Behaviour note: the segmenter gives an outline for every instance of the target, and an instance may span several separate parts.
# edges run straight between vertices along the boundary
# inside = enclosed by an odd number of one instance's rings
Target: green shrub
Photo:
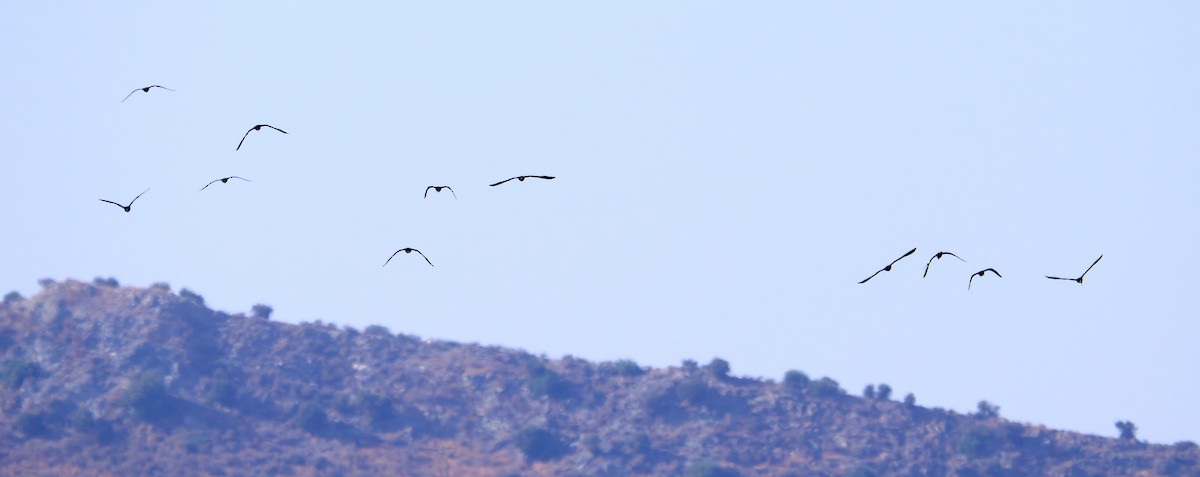
[[[371,335],[387,337],[392,337],[390,330],[386,327],[381,325],[368,325],[364,330],[364,334]]]
[[[180,297],[193,301],[203,306],[205,303],[204,298],[200,295],[186,288],[182,288],[179,293]]]
[[[690,359],[686,359],[681,362],[682,369],[688,372],[693,372],[699,369],[699,364],[694,360]]]
[[[528,366],[530,377],[526,384],[526,387],[531,396],[536,398],[544,396],[556,400],[565,398],[569,396],[571,391],[569,383],[561,378],[558,374],[550,370],[540,363],[535,363]]]
[[[393,400],[389,397],[383,395],[373,394],[366,394],[360,397],[359,404],[368,420],[371,428],[376,430],[385,429],[396,422],[398,416],[395,410]]]
[[[130,384],[123,397],[123,401],[130,409],[135,417],[147,421],[158,421],[171,415],[175,402],[167,393],[163,377],[158,371],[142,371]]]
[[[985,400],[981,400],[977,405],[977,411],[974,415],[980,419],[994,419],[999,417],[999,406],[993,404]]]
[[[224,377],[216,377],[210,384],[208,398],[212,401],[227,407],[233,407],[237,400],[237,390],[234,384],[228,379]]]
[[[155,289],[161,290],[169,292],[171,291],[171,287],[168,283],[164,282],[157,282],[150,285],[150,288]]]
[[[45,422],[44,417],[40,414],[23,413],[16,420],[16,429],[23,435],[28,438],[43,437],[49,433],[49,429]]]
[[[1137,428],[1135,424],[1130,421],[1117,421],[1115,424],[1119,431],[1119,439],[1131,441],[1136,441],[1136,434]]]
[[[115,278],[111,277],[107,278],[95,277],[92,283],[96,286],[102,286],[112,288],[120,288],[119,282]]]
[[[295,417],[295,422],[298,427],[306,432],[314,434],[322,432],[328,426],[328,419],[324,410],[316,404],[310,402],[301,406]]]
[[[957,446],[960,452],[972,457],[983,457],[991,454],[998,448],[1001,443],[1000,438],[994,430],[983,425],[972,425],[966,427],[960,431]]]
[[[273,308],[267,305],[263,304],[257,304],[252,307],[252,316],[256,318],[269,319],[271,314],[273,313]]]
[[[797,370],[788,370],[784,376],[784,384],[794,389],[799,389],[808,386],[811,380],[804,372]]]
[[[845,394],[845,392],[840,386],[838,382],[828,377],[823,377],[809,384],[809,389],[818,396],[829,397]]]
[[[730,371],[730,364],[726,360],[719,358],[715,358],[707,365],[707,369],[715,376],[719,378],[727,378]]]
[[[863,397],[870,399],[876,399],[876,390],[874,384],[868,384],[863,391]]]
[[[885,384],[880,384],[877,389],[877,394],[876,399],[884,401],[890,400],[892,389],[889,385]]]
[[[18,389],[27,379],[36,379],[42,375],[42,369],[35,363],[19,359],[8,359],[0,368],[0,379],[5,385],[11,389]]]
[[[24,300],[24,298],[19,292],[15,291],[11,291],[3,297],[3,304],[9,304],[18,302]]]
[[[514,437],[514,443],[529,461],[546,461],[556,459],[566,454],[569,448],[559,437],[552,432],[541,427],[521,429]]]
[[[614,365],[614,369],[617,375],[626,376],[638,376],[644,374],[645,370],[638,365],[635,361],[628,359],[623,359],[615,362]]]
[[[690,466],[686,472],[686,477],[737,477],[740,475],[736,470],[723,467],[711,462],[699,462]]]
[[[1179,449],[1188,450],[1197,449],[1199,446],[1193,441],[1186,440],[1184,441],[1179,441],[1174,444],[1175,447]]]
[[[184,439],[184,448],[189,453],[196,453],[209,450],[211,448],[212,440],[209,434],[204,431],[194,431],[187,434]]]
[[[916,399],[914,393],[907,393],[903,401],[906,406],[910,407],[914,407],[916,404]]]
[[[674,391],[678,401],[693,405],[699,405],[704,403],[708,400],[715,394],[715,390],[711,389],[702,379],[689,379],[675,385]]]

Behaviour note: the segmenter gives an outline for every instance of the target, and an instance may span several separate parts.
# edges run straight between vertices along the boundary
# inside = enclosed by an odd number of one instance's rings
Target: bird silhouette
[[[200,189],[201,191],[205,189],[209,186],[216,182],[227,183],[231,179],[240,179],[244,181],[250,182],[250,180],[237,176],[231,176],[227,177],[221,178],[212,181],[205,186]]]
[[[122,101],[122,103],[126,101],[132,94],[140,90],[144,92],[148,92],[152,88],[159,88],[164,89],[170,91],[175,91],[175,90],[158,85],[151,85],[141,88],[137,88],[130,92]]]
[[[127,213],[131,211],[131,207],[136,200],[141,197],[141,196],[150,189],[146,189],[143,193],[137,194],[139,195],[130,201],[129,205],[123,205],[113,201],[103,199],[99,199],[100,201],[110,203],[122,208]]]
[[[989,269],[982,270],[971,275],[969,282],[968,289],[970,289],[973,280],[976,276],[983,277],[986,272],[990,271],[1002,279],[1002,275],[997,272],[994,268],[987,268]]]
[[[453,196],[457,198],[455,193],[451,187],[447,186],[428,186],[425,191],[424,197],[427,198],[429,190],[432,189],[436,192],[440,193],[442,189],[446,189],[450,190]]]
[[[531,175],[524,175],[522,176],[517,176],[494,183],[489,185],[494,187],[517,178],[518,181],[523,181],[527,178],[536,178],[549,180],[556,178],[553,176]]]
[[[267,127],[278,131],[285,134],[289,134],[287,132],[273,126],[265,124],[259,124],[251,128],[246,132],[235,150],[239,150],[248,134],[253,131],[257,131],[264,127]]]
[[[1103,255],[1102,255],[1093,262],[1093,263],[1080,277],[1076,278],[1062,278],[1058,277],[1046,276],[1046,278],[1058,280],[1063,280],[1074,281],[1080,284],[1082,284],[1085,275],[1099,262]]]
[[[965,260],[958,256],[950,252],[941,251],[934,255],[927,263],[924,274],[923,273],[923,278],[927,276],[930,265],[934,259],[941,259],[944,255],[948,255],[957,258],[961,261],[966,262]]]
[[[422,256],[432,267],[433,265],[429,260],[423,253],[418,250],[414,248],[402,248],[393,253],[385,263],[383,266],[386,266],[394,256],[401,252],[405,252],[407,254],[415,252]]]
[[[890,271],[893,265],[897,262],[906,257],[916,252],[916,248],[912,249],[886,266],[865,279],[857,283],[862,284],[873,278],[880,273],[886,271]]]

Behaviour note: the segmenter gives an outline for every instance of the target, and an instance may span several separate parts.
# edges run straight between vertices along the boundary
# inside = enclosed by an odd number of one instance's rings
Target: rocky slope
[[[269,308],[260,307],[250,316],[212,311],[191,292],[172,293],[168,287],[120,288],[113,282],[46,281],[39,295],[26,299],[10,293],[0,310],[0,475],[425,475],[432,476],[591,475],[789,476],[882,475],[981,476],[1200,475],[1200,450],[1192,443],[1160,445],[1053,430],[1004,420],[988,413],[965,415],[893,401],[886,395],[872,399],[847,396],[832,379],[811,380],[795,371],[780,382],[730,377],[725,362],[646,370],[632,362],[592,363],[568,357],[556,361],[504,348],[421,340],[374,326],[362,331],[318,323],[297,325],[269,321]]]

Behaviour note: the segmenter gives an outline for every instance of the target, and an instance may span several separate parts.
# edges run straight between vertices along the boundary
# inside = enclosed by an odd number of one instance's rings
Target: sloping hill
[[[894,401],[847,396],[830,378],[811,381],[797,371],[780,383],[728,376],[724,362],[647,370],[631,362],[593,363],[571,358],[551,360],[504,348],[421,340],[374,326],[362,331],[322,324],[293,325],[270,321],[266,307],[251,316],[212,311],[193,293],[174,294],[166,287],[124,288],[99,280],[95,283],[44,281],[41,293],[28,299],[10,295],[0,307],[0,475],[608,475],[781,476],[888,475],[975,476],[1200,475],[1200,451],[1194,444],[1158,445],[1052,430],[985,415],[963,415]]]

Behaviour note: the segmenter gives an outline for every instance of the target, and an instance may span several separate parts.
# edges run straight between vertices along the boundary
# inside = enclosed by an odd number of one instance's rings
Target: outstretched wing
[[[494,187],[517,178],[518,177],[513,177],[506,179],[489,185]]]
[[[444,187],[449,190],[454,198],[457,199],[456,193],[454,191],[451,187],[447,186]]]
[[[881,269],[865,279],[857,283],[862,284],[868,281],[875,276],[882,272],[883,270]]]
[[[220,179],[216,179],[207,184],[205,185],[207,186],[202,187],[201,191],[205,189],[209,186],[217,182],[222,180]]]
[[[170,91],[174,91],[176,90],[159,85],[153,85],[150,87],[155,87]]]
[[[969,289],[970,289],[974,277],[979,275],[983,272],[979,272],[979,273],[972,274],[969,280],[968,290]]]
[[[954,257],[960,260],[961,261],[966,262],[965,260],[958,256],[950,252],[940,252],[940,255],[949,255]]]
[[[122,103],[126,101],[132,94],[141,89],[142,88],[136,88],[136,89],[130,92],[122,101]]]
[[[128,207],[131,207],[136,200],[141,197],[144,193],[148,192],[149,188],[148,188],[133,199],[130,203]]]
[[[909,251],[889,264],[889,267],[902,259],[911,255],[918,249],[914,248],[913,249]]]
[[[552,176],[532,175],[534,176],[526,176],[527,178],[531,177],[533,178],[537,178],[549,180],[554,178],[556,177]]]
[[[126,207],[125,206],[116,202],[108,200],[103,199],[99,199],[100,201],[105,202],[116,205],[122,208]]]
[[[427,186],[426,190],[425,191],[424,198],[427,198],[428,194],[428,192],[432,189],[434,189],[434,186]]]
[[[268,127],[272,129],[274,129],[282,133],[287,134],[289,134],[287,132],[281,129],[268,125],[264,124],[260,126],[263,126]]]
[[[385,263],[383,266],[386,266],[390,261],[393,258],[399,253],[405,249],[400,249],[393,253]]]
[[[1098,263],[1103,256],[1102,254],[1097,260],[1093,262],[1093,264],[1080,276],[1080,280],[1081,279]]]
[[[998,273],[999,272],[992,268],[991,268],[984,270],[984,272],[989,271],[990,271],[998,276],[1002,278],[1002,275]]]
[[[237,147],[234,151],[239,150],[245,139],[248,136],[249,132],[253,131],[256,128],[250,128],[244,135]]]
[[[923,276],[924,279],[927,275],[928,271],[933,260],[938,257],[938,255],[934,255],[936,256],[931,257],[927,263]]]
[[[249,182],[251,182],[251,180],[247,179],[237,176],[231,176],[226,179],[234,179],[234,178]]]
[[[425,255],[420,251],[416,249],[412,249],[412,251],[416,252],[422,256],[432,267],[433,265]]]

